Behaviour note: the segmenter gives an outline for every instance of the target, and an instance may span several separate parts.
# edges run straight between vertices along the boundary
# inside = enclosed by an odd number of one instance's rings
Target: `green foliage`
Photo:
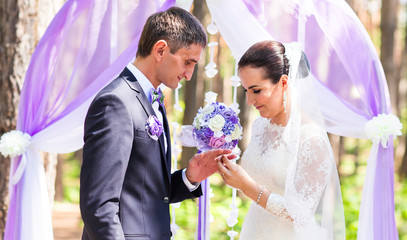
[[[395,187],[395,212],[396,220],[398,228],[399,236],[400,240],[407,240],[407,200],[406,202],[407,196],[407,179],[406,179],[402,182],[396,182]]]
[[[211,239],[222,240],[226,240],[230,239],[227,234],[228,231],[233,229],[227,226],[226,220],[229,216],[230,212],[230,205],[232,202],[232,189],[226,186],[222,181],[219,175],[216,174],[210,178],[211,186],[214,197],[211,198],[210,213],[213,216],[210,225],[210,233]],[[195,236],[198,216],[198,200],[189,200],[181,203],[181,207],[175,210],[176,215],[175,219],[177,224],[180,228],[175,236],[175,239],[189,240],[193,240]],[[233,230],[239,232],[241,231],[241,227],[251,202],[246,199],[243,200],[237,196],[236,200],[236,204],[239,210],[239,214],[238,223],[234,226]]]
[[[354,176],[345,177],[341,179],[341,188],[345,218],[346,231],[346,235],[347,235],[346,239],[356,239],[357,235],[358,223],[360,203],[361,199],[361,195],[363,184],[363,176],[359,175],[352,175]]]
[[[64,193],[64,197],[65,201],[73,203],[79,203],[79,188],[80,164],[79,160],[76,159],[74,153],[70,153],[72,154],[67,154],[63,156],[65,159],[63,167],[63,177]]]
[[[347,235],[346,239],[351,240],[356,239],[357,235],[359,212],[361,198],[366,168],[366,153],[370,148],[370,144],[363,141],[359,141],[359,156],[356,160],[351,155],[355,153],[352,144],[357,143],[352,139],[346,139],[345,144],[345,149],[346,153],[342,159],[339,167],[342,196],[344,205],[346,230]],[[210,211],[213,216],[213,220],[210,225],[211,239],[222,240],[228,240],[227,231],[231,230],[226,223],[230,210],[229,206],[232,199],[232,190],[224,184],[219,175],[215,174],[210,179],[214,196],[211,200],[211,206]],[[194,239],[197,222],[198,211],[197,200],[188,200],[181,203],[181,207],[176,209],[176,224],[180,227],[174,239],[190,240]],[[65,198],[67,202],[79,203],[79,182],[80,164],[73,154],[68,154],[64,164],[64,175],[63,179]],[[407,179],[401,182],[396,175],[395,186],[395,214],[400,240],[407,240],[407,200]],[[236,205],[239,209],[239,216],[238,221],[233,230],[240,232],[244,218],[252,201],[246,197],[237,197]]]
[[[407,108],[403,108],[401,111],[400,116],[401,114],[400,119],[401,123],[403,124],[403,128],[402,131],[403,135],[407,134]]]

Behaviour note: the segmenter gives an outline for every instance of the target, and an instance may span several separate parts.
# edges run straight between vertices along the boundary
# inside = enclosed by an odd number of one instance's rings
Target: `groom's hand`
[[[233,159],[238,156],[230,153],[233,151],[226,149],[215,149],[217,150],[212,150],[198,154],[195,154],[193,158],[189,160],[188,166],[185,173],[188,180],[193,184],[203,181],[217,171],[218,168],[217,163],[222,155],[227,155],[227,159]]]

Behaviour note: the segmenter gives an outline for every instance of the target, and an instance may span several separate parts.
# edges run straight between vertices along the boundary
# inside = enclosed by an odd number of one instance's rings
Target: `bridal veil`
[[[319,104],[316,97],[319,92],[315,92],[315,87],[309,77],[310,73],[310,67],[306,56],[298,43],[285,44],[285,53],[290,65],[288,80],[288,85],[291,90],[291,123],[286,130],[292,143],[288,151],[293,160],[288,168],[285,186],[284,202],[287,213],[293,220],[294,228],[305,237],[315,239],[345,239],[344,213],[337,169],[332,149],[325,131],[324,120],[319,110]]]

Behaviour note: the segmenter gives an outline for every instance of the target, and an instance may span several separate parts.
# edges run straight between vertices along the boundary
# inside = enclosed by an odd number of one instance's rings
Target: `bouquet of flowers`
[[[234,149],[242,137],[242,126],[240,125],[240,121],[235,111],[223,103],[213,102],[208,104],[204,107],[199,109],[197,114],[193,122],[193,126],[183,126],[180,137],[182,145],[187,146],[192,146],[196,147],[201,151],[207,151],[213,149]]]

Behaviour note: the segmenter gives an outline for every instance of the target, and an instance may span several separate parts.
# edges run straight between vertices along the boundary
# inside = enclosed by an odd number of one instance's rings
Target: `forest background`
[[[367,30],[379,54],[386,76],[390,93],[393,113],[399,117],[404,125],[403,135],[395,140],[395,213],[400,240],[407,240],[407,142],[406,138],[407,128],[407,9],[407,0],[347,0]],[[47,26],[63,4],[64,0],[0,0],[0,135],[16,128],[19,97],[25,74],[32,54]],[[234,74],[235,62],[220,33],[209,36],[209,40],[220,43],[214,50],[214,60],[220,72],[211,80],[204,73],[204,67],[209,61],[209,47],[205,50],[196,68],[192,81],[182,82],[183,86],[180,90],[180,103],[184,108],[183,112],[173,109],[174,93],[165,89],[165,103],[170,120],[186,125],[191,124],[198,108],[204,105],[204,93],[210,90],[218,93],[218,101],[232,104],[232,95],[231,78]],[[369,151],[371,146],[371,141],[329,135],[334,151],[340,177],[348,239],[356,239],[361,196]],[[79,177],[82,153],[79,151],[74,153],[61,155],[44,153],[44,166],[47,178],[50,200],[53,204],[68,203],[78,210],[79,194]],[[226,233],[230,229],[225,221],[229,214],[232,190],[223,183],[219,175],[215,174],[210,180],[214,195],[211,201],[211,211],[213,221],[210,226],[211,239],[229,239]],[[197,220],[197,201],[189,200],[182,203],[180,208],[175,209],[175,219],[180,228],[175,238],[184,240],[193,239]],[[9,200],[8,184],[9,178],[10,159],[0,155],[0,240],[3,236]],[[257,115],[253,109],[247,106],[244,92],[240,86],[237,93],[237,98],[241,110],[240,117],[244,130],[244,138],[238,146],[244,151],[250,138],[251,123]],[[191,12],[206,26],[212,22],[205,0],[194,0]],[[238,204],[239,211],[239,221],[234,230],[239,232],[251,200],[239,193]],[[183,148],[177,168],[185,167],[188,160],[197,151],[192,148]],[[79,221],[74,227],[79,235],[84,225]]]

